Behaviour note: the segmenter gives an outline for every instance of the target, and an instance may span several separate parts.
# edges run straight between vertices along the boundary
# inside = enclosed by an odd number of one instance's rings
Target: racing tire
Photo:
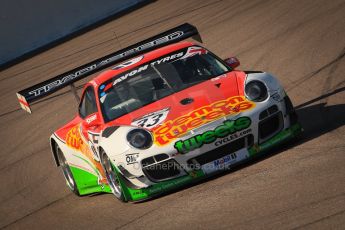
[[[113,167],[109,158],[105,152],[103,150],[100,155],[101,163],[102,167],[103,167],[107,180],[110,188],[115,197],[122,202],[126,202],[126,200],[123,194],[123,192],[119,179],[119,177]]]
[[[77,185],[71,170],[69,165],[63,153],[59,147],[60,146],[56,145],[56,151],[60,167],[61,167],[66,183],[69,188],[75,195],[80,196],[79,189],[78,191]]]

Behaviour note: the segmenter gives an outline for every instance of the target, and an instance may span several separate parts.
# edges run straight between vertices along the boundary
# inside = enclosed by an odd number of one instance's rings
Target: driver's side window
[[[79,113],[82,118],[84,118],[88,116],[93,113],[97,112],[97,108],[95,94],[93,89],[92,86],[88,86],[90,87],[87,87],[84,93],[79,106]]]

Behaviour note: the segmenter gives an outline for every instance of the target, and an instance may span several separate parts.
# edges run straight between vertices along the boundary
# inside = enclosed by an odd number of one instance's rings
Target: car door
[[[83,120],[80,125],[81,133],[87,144],[88,150],[86,154],[88,157],[99,171],[100,175],[103,175],[99,178],[101,183],[105,182],[104,172],[99,162],[100,161],[99,154],[99,140],[102,123],[96,100],[95,91],[92,85],[86,87],[83,93],[78,109],[80,118]]]

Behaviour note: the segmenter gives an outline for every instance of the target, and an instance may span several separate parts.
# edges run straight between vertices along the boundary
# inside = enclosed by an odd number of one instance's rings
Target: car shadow
[[[281,153],[289,149],[303,144],[324,134],[332,131],[344,125],[345,125],[345,104],[341,104],[328,106],[326,103],[317,104],[303,107],[295,108],[298,115],[299,121],[304,130],[302,134],[298,137],[280,145],[273,148],[263,154],[259,154],[258,156],[247,162],[229,171],[235,171],[240,169],[257,163],[273,156]]]
[[[338,93],[345,91],[345,87],[335,89],[335,90],[331,92],[315,98],[295,107],[301,124],[304,129],[304,135],[301,141],[303,143],[336,129],[344,125],[345,123],[345,104],[329,105],[325,102],[320,102],[319,104],[311,105],[316,102],[327,98]]]
[[[344,125],[345,123],[345,104],[329,105],[325,102],[320,102],[320,101],[338,93],[345,91],[345,87],[341,87],[331,92],[320,96],[303,103],[295,107],[300,122],[304,130],[301,136],[274,148],[247,161],[230,169],[196,182],[173,190],[159,195],[147,200],[136,203],[142,203],[154,199],[159,199],[167,195],[190,188],[196,185],[205,183],[206,182],[239,170],[267,159],[283,152],[293,147],[300,145],[334,130]],[[319,102],[318,105],[314,103]]]

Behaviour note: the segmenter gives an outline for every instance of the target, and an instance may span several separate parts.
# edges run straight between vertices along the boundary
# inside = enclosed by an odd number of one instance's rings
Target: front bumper
[[[139,201],[143,200],[159,195],[163,193],[200,180],[222,170],[217,170],[210,173],[204,168],[190,171],[185,175],[169,180],[156,183],[146,188],[136,188],[131,186],[130,182],[119,173],[120,177],[119,179],[122,187],[124,195],[127,201]],[[253,157],[265,152],[270,149],[282,143],[292,139],[302,132],[302,128],[299,123],[295,123],[288,128],[282,130],[273,136],[263,142],[259,144],[255,144],[246,149],[249,155],[245,160],[251,159]],[[242,159],[239,163],[245,162]],[[226,167],[227,169],[230,167]]]

